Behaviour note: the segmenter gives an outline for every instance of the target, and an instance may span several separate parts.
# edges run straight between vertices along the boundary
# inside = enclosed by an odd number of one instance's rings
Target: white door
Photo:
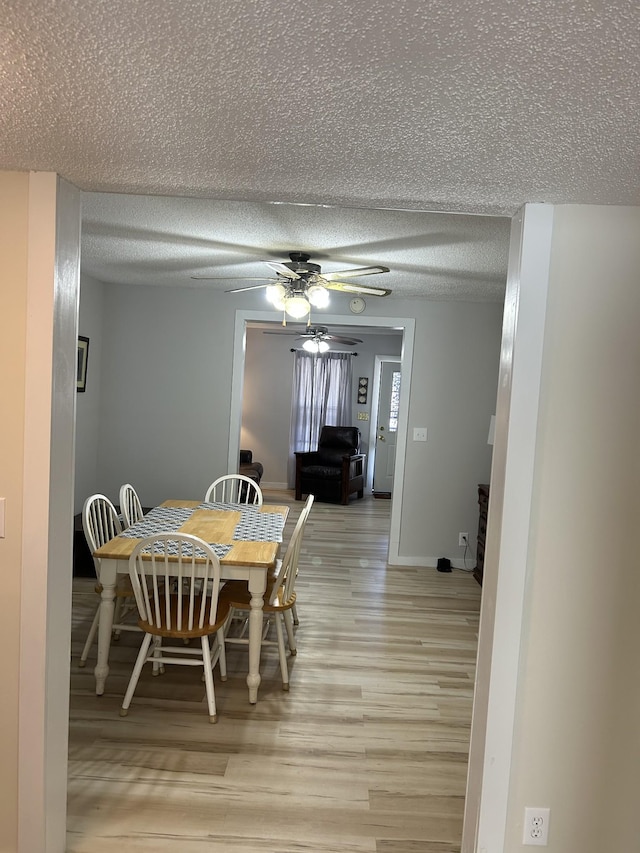
[[[400,394],[401,369],[399,361],[383,361],[381,365],[380,385],[376,418],[375,458],[373,480],[373,491],[377,494],[391,494],[393,486]]]

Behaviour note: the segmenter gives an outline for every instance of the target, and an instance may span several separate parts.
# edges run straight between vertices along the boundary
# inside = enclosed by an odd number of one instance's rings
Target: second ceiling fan
[[[328,291],[335,290],[352,294],[384,297],[391,293],[390,289],[382,288],[343,281],[342,279],[389,272],[389,267],[378,265],[344,270],[322,274],[320,265],[310,262],[310,254],[297,251],[289,253],[290,261],[283,263],[264,261],[266,265],[276,273],[276,278],[260,278],[254,277],[240,280],[257,281],[262,283],[229,289],[225,292],[236,293],[261,288],[267,288],[267,294],[273,305],[295,319],[302,319],[310,313],[311,306],[319,308],[326,307],[329,301]],[[193,279],[212,280],[209,276],[192,276]]]
[[[277,331],[270,331],[266,330],[264,334],[278,334],[276,335],[288,334],[295,335],[298,339],[303,341],[302,345],[305,350],[312,353],[320,353],[328,351],[331,343],[341,344],[351,346],[362,342],[362,340],[354,337],[334,335],[329,333],[328,326],[313,325],[306,328],[306,331],[302,332],[297,330]]]

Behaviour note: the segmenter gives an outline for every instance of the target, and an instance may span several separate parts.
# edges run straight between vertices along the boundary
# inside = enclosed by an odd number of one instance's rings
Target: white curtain
[[[295,487],[295,451],[316,450],[320,431],[323,425],[330,425],[334,426],[351,425],[352,415],[351,401],[352,379],[352,353],[327,353],[319,356],[302,351],[295,351],[290,440],[289,488]]]

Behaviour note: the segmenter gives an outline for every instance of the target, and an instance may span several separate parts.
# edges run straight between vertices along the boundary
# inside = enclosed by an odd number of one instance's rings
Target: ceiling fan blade
[[[300,275],[290,269],[285,265],[277,262],[265,261],[264,263],[279,274],[287,278],[295,280],[299,279]]]
[[[250,290],[264,288],[269,286],[271,282],[266,283],[246,286],[246,287],[235,288],[228,290],[223,291],[226,293],[232,293],[248,291]]]
[[[351,346],[357,344],[362,343],[361,339],[330,335],[326,335],[322,338],[328,341]]]
[[[338,278],[343,278],[382,273],[386,273],[391,270],[387,267],[379,265],[345,270],[323,274],[321,277],[328,281],[332,281]]]
[[[273,282],[276,280],[266,277],[268,276],[258,277],[245,277],[217,276],[213,277],[211,276],[193,275],[189,277],[194,280],[206,280],[210,281],[214,280],[229,281],[231,280],[236,281],[252,281]]]
[[[280,335],[286,334],[287,335],[293,335],[302,336],[300,332],[293,329],[287,329],[289,328],[276,331],[267,330],[263,330],[263,334]],[[314,337],[311,335],[304,335],[304,337]]]
[[[378,296],[382,297],[387,296],[393,292],[389,289],[379,288],[351,283],[336,281],[327,281],[325,285],[327,289],[340,291],[362,295]]]

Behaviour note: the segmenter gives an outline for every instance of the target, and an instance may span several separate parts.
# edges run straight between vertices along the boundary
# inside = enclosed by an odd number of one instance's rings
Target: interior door
[[[383,361],[381,366],[380,385],[376,418],[376,438],[373,483],[373,493],[378,494],[392,494],[393,487],[400,394],[401,370],[399,361]]]

